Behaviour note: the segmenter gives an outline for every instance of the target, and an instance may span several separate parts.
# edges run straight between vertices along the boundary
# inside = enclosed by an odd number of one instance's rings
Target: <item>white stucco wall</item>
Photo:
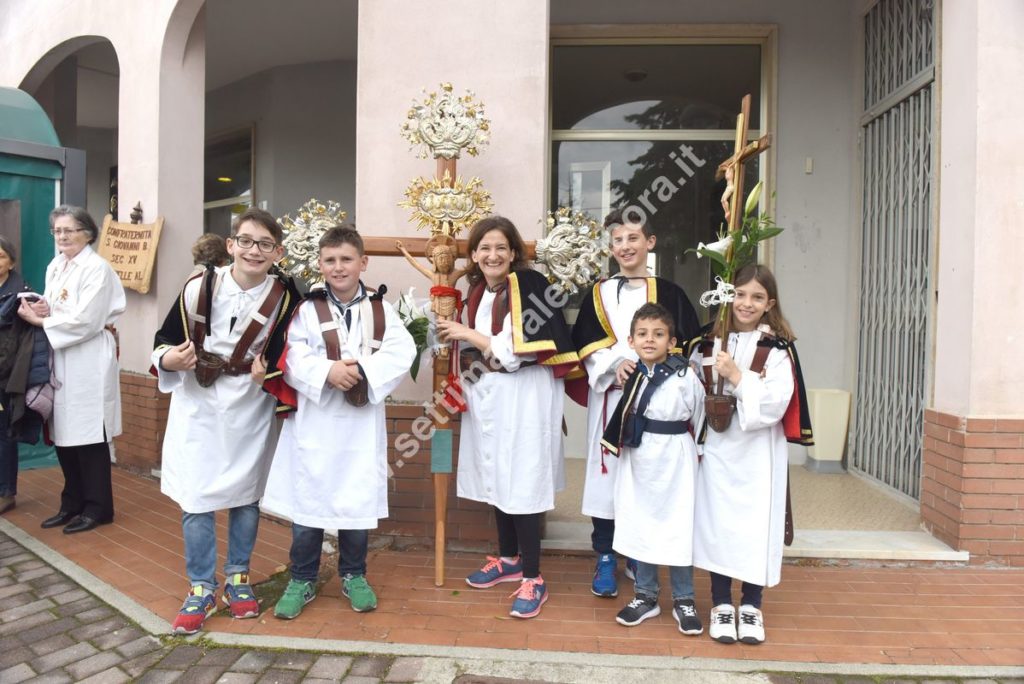
[[[937,409],[959,415],[1024,415],[1024,398],[1019,389],[1024,380],[1024,367],[1020,362],[1020,346],[1024,333],[1024,301],[1020,296],[1024,243],[1020,238],[1020,218],[1024,209],[1024,162],[1020,157],[1024,135],[1018,120],[1024,97],[1019,88],[1006,87],[1024,82],[1024,6],[1013,0],[988,0],[983,3],[942,2],[942,50],[940,90],[941,154],[939,223],[938,306],[936,326],[936,367],[934,404]]]

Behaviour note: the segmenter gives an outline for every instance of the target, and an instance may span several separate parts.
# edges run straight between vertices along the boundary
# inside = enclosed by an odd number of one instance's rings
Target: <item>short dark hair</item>
[[[213,233],[205,233],[197,239],[193,246],[191,251],[195,265],[201,264],[205,265],[220,266],[227,264],[230,260],[230,256],[226,249],[225,239],[220,235]]]
[[[357,251],[359,256],[363,256],[365,252],[363,240],[361,236],[354,225],[350,223],[346,223],[330,227],[321,237],[318,244],[318,249],[322,251],[326,247],[338,247],[344,244],[351,244]]]
[[[626,207],[625,209],[617,208],[612,210],[605,218],[603,226],[610,231],[619,226],[629,224],[635,224],[640,226],[645,237],[651,237],[652,234],[648,219],[644,213],[634,207]]]
[[[12,265],[17,263],[17,252],[12,242],[4,237],[0,236],[0,251],[4,252],[8,257],[12,264]]]
[[[69,216],[77,223],[79,228],[89,233],[89,244],[94,243],[98,238],[99,229],[91,216],[84,208],[72,205],[65,205],[59,206],[52,210],[49,216],[49,224],[51,229],[54,228],[56,220],[62,216]]]
[[[670,336],[675,336],[675,323],[672,315],[667,308],[660,304],[648,302],[644,304],[635,312],[630,325],[630,336],[634,336],[636,324],[642,320],[656,320],[660,322],[665,323],[668,329]]]
[[[283,229],[276,219],[267,211],[257,208],[249,208],[235,219],[232,223],[231,230],[232,237],[237,234],[242,224],[248,221],[253,222],[263,227],[269,232],[278,244],[282,243],[284,238],[284,233]]]

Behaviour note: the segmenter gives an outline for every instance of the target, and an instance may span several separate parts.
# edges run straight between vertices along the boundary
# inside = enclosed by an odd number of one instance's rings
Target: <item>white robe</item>
[[[589,385],[587,423],[587,457],[582,504],[583,515],[606,519],[615,518],[614,492],[619,459],[609,454],[602,455],[601,441],[607,422],[621,398],[622,390],[616,384],[616,369],[625,360],[637,361],[637,355],[630,346],[628,340],[632,318],[638,308],[647,302],[647,288],[624,286],[617,296],[619,280],[612,278],[599,284],[601,297],[608,320],[617,340],[612,346],[594,351],[584,359]],[[606,471],[602,472],[602,462]]]
[[[263,493],[276,441],[275,399],[254,382],[249,374],[235,376],[221,375],[210,388],[199,386],[193,371],[168,371],[160,368],[160,358],[167,348],[159,348],[152,353],[153,366],[158,369],[158,389],[172,394],[162,452],[161,491],[179,504],[184,512],[201,513],[251,504],[259,500]],[[248,316],[257,311],[263,294],[274,278],[269,277],[259,286],[246,290],[241,289],[230,273],[231,265],[216,269],[223,277],[214,292],[211,323],[203,348],[226,358],[230,357],[248,324]],[[195,278],[187,283],[185,290],[186,307],[194,311],[202,278]],[[270,327],[269,322],[254,341],[246,357],[251,359],[266,343]],[[267,320],[274,322],[278,315],[276,310]],[[237,319],[233,329],[230,322],[233,316]]]
[[[389,302],[382,303],[387,324],[380,349],[371,355],[360,350],[363,338],[362,307],[352,306],[351,334],[343,332],[344,324],[337,306],[329,306],[340,329],[331,333],[339,336],[343,358],[359,360],[369,387],[369,405],[359,408],[350,405],[342,393],[325,382],[333,362],[327,359],[326,348],[313,302],[307,301],[301,305],[288,330],[285,380],[298,394],[298,410],[284,421],[262,507],[305,526],[323,529],[376,529],[379,519],[387,518],[388,448],[384,399],[402,382],[416,355],[415,343]]]
[[[506,315],[501,331],[492,337],[490,327],[494,294],[485,290],[476,313],[476,330],[491,339],[492,355],[512,372],[507,373],[491,372],[481,374],[479,382],[463,384],[468,409],[462,418],[457,479],[457,496],[490,504],[509,514],[530,514],[553,510],[555,493],[564,488],[565,480],[561,428],[563,413],[563,380],[555,378],[552,369],[539,365],[518,369],[520,363],[535,359],[534,354],[516,355],[512,350],[512,330],[511,315]]]
[[[126,308],[126,297],[119,278],[107,262],[88,245],[70,261],[61,254],[52,260],[46,271],[45,298],[50,307],[50,315],[43,319],[43,328],[54,351],[54,374],[60,385],[55,392],[49,433],[55,444],[62,447],[101,443],[121,434],[121,403],[115,339],[105,326],[113,325]]]
[[[769,587],[780,582],[783,548],[788,460],[787,443],[781,421],[793,396],[794,384],[792,363],[786,350],[772,349],[766,361],[763,378],[749,370],[759,332],[731,333],[729,347],[738,366],[744,370],[738,389],[726,381],[725,391],[737,396],[737,409],[727,430],[721,434],[707,427],[703,456],[698,474],[694,534],[694,566],[754,584]],[[703,360],[697,350],[690,359],[699,364]]]
[[[642,437],[639,448],[622,448],[617,474],[615,494],[615,531],[613,547],[618,553],[647,563],[670,566],[690,566],[692,561],[695,479],[698,465],[696,445],[690,433],[671,435],[646,432]],[[697,432],[703,421],[704,389],[691,368],[682,377],[674,375],[666,379],[655,391],[645,412],[646,417],[657,420],[688,420]],[[636,395],[638,402],[647,384],[644,379]]]

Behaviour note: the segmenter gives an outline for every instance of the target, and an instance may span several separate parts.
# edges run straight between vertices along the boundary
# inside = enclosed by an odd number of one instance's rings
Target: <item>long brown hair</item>
[[[468,238],[468,253],[470,257],[477,248],[485,235],[492,230],[497,230],[505,236],[514,255],[510,265],[510,272],[530,267],[526,255],[526,248],[523,240],[517,229],[509,219],[498,215],[492,215],[479,220],[471,228]],[[468,283],[472,286],[483,280],[484,276],[478,265],[470,259],[470,263],[466,275]]]
[[[760,264],[749,264],[739,269],[734,278],[734,286],[739,287],[755,280],[766,290],[769,299],[776,302],[763,316],[760,322],[768,325],[776,336],[787,341],[794,341],[796,337],[781,309],[776,278],[768,267]],[[732,316],[731,303],[728,315]],[[716,329],[720,327],[716,323]]]

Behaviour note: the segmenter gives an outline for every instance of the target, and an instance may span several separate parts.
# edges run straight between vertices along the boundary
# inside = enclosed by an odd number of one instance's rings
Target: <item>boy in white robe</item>
[[[326,287],[315,290],[300,304],[288,328],[287,345],[282,360],[284,383],[295,392],[293,399],[279,398],[297,405],[297,412],[284,423],[263,504],[264,508],[292,519],[291,580],[273,612],[277,618],[294,619],[315,596],[325,529],[338,530],[338,574],[342,581],[342,592],[356,612],[372,611],[378,605],[376,596],[366,579],[369,530],[377,528],[379,519],[387,517],[387,435],[384,399],[398,386],[410,368],[416,355],[415,343],[391,305],[380,299],[384,292],[372,293],[359,281],[368,264],[361,237],[352,225],[330,228],[319,241],[319,263]],[[375,332],[382,332],[378,347]],[[356,396],[362,387],[363,400]]]
[[[611,598],[618,595],[616,572],[617,561],[612,546],[615,529],[614,508],[614,489],[619,459],[608,458],[601,440],[610,417],[622,394],[622,385],[636,367],[637,356],[628,343],[630,325],[634,314],[642,304],[656,302],[664,306],[675,319],[674,336],[681,341],[689,340],[697,334],[699,327],[697,316],[684,291],[672,281],[648,275],[648,254],[655,247],[656,239],[643,217],[636,213],[616,209],[605,218],[604,225],[609,232],[611,252],[619,268],[619,273],[594,285],[590,296],[584,299],[572,330],[573,341],[586,370],[585,382],[573,379],[566,382],[567,391],[573,399],[587,407],[587,458],[581,513],[592,517],[592,547],[597,555],[591,590],[594,595]],[[633,579],[633,560],[626,559],[626,576]]]
[[[615,485],[615,517],[614,550],[636,560],[635,598],[618,613],[616,622],[631,627],[660,614],[658,565],[668,565],[672,591],[673,615],[682,634],[697,635],[704,631],[696,611],[693,586],[692,547],[695,481],[698,461],[691,425],[699,429],[703,418],[704,388],[683,357],[669,353],[676,344],[672,315],[661,305],[648,303],[638,309],[631,323],[629,341],[639,358],[638,366],[625,383],[623,396],[610,420],[602,443],[620,458]]]
[[[216,570],[215,511],[228,509],[228,545],[223,598],[234,618],[251,618],[259,615],[259,605],[248,579],[249,565],[258,530],[259,506],[276,441],[274,397],[263,390],[266,366],[278,352],[284,326],[297,298],[291,285],[268,273],[283,254],[283,230],[270,213],[252,208],[236,219],[226,246],[234,261],[231,265],[191,276],[157,334],[152,360],[160,391],[172,393],[162,453],[161,491],[181,506],[186,570],[191,590],[171,627],[175,634],[193,634],[201,629],[207,616],[215,610]],[[219,376],[215,366],[223,364]]]

